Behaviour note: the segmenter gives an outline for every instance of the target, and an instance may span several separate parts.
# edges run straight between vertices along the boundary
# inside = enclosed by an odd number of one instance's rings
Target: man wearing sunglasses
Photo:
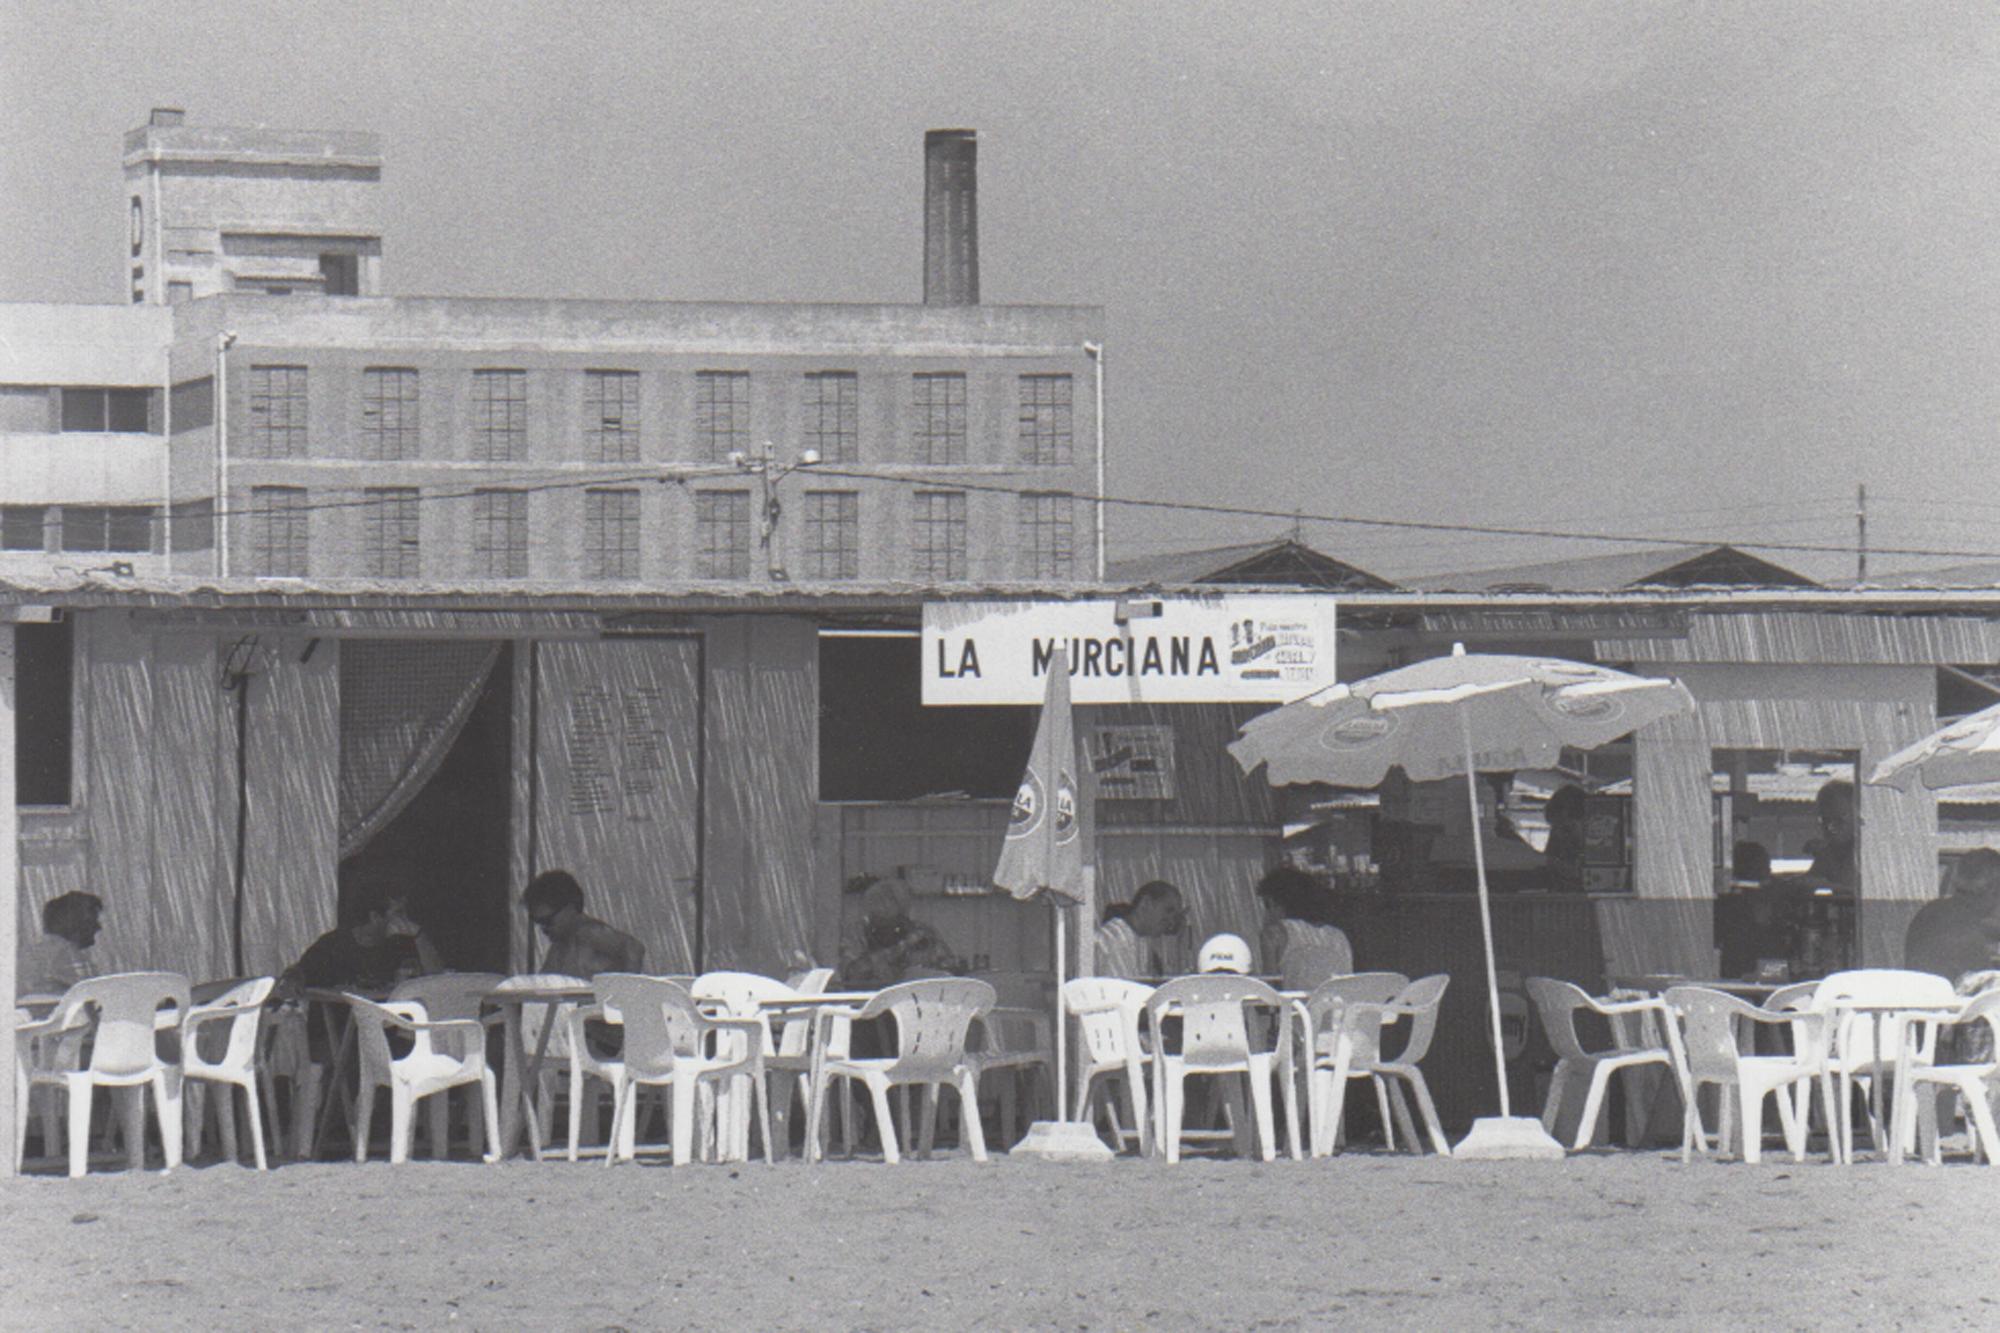
[[[588,979],[604,972],[644,972],[644,945],[634,937],[583,912],[583,892],[576,878],[565,870],[550,870],[536,876],[524,891],[523,902],[531,921],[548,940],[548,947],[538,967],[538,971]]]

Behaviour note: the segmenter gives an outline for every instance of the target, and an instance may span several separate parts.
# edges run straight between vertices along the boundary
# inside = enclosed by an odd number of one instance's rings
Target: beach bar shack
[[[1604,986],[1623,976],[1716,973],[1718,903],[1740,887],[1742,846],[1761,843],[1775,880],[1806,873],[1819,853],[1816,795],[1925,733],[2000,663],[2000,594],[1982,590],[1665,589],[1586,594],[1085,585],[664,587],[507,590],[95,575],[11,581],[0,593],[11,653],[5,755],[18,813],[0,856],[15,932],[36,932],[41,902],[80,887],[106,899],[101,969],[166,968],[206,978],[280,970],[336,919],[343,862],[393,864],[453,966],[516,971],[535,959],[518,891],[540,868],[577,872],[597,913],[640,936],[659,971],[728,967],[773,972],[836,959],[852,878],[898,877],[969,968],[1042,970],[1050,964],[1047,911],[987,890],[1034,717],[1036,647],[1062,640],[1081,670],[1077,725],[1098,785],[1098,903],[1119,902],[1152,877],[1174,880],[1190,900],[1186,955],[1211,931],[1257,932],[1256,879],[1281,860],[1318,870],[1361,966],[1476,975],[1479,932],[1459,854],[1469,815],[1412,783],[1368,792],[1276,790],[1236,771],[1223,746],[1266,701],[1128,696],[1156,638],[1159,677],[1200,681],[1204,638],[1219,658],[1256,653],[1275,623],[1311,625],[1317,659],[1348,680],[1452,646],[1582,657],[1683,680],[1700,709],[1550,772],[1491,780],[1479,814],[1489,835],[1507,824],[1518,847],[1494,861],[1501,968]],[[1819,909],[1822,965],[1897,965],[1908,914],[1937,893],[1940,846],[1935,798],[1854,782],[1850,877]],[[1480,1110],[1485,1059],[1476,986],[1453,990],[1434,1056],[1447,1119]],[[1549,798],[1565,784],[1586,793],[1584,878],[1557,888],[1548,876]],[[959,632],[1033,620],[1015,682],[1000,687],[1005,650]],[[945,703],[934,692],[977,683],[1000,694]],[[1183,616],[1208,618],[1180,649],[1170,628]],[[1507,1032],[1530,1044],[1534,1027],[1521,1007]]]

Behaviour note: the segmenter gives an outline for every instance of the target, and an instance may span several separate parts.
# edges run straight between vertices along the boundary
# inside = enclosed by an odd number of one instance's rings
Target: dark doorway
[[[509,972],[509,934],[512,891],[509,866],[512,745],[512,645],[504,645],[461,733],[428,783],[356,858],[385,869],[409,887],[409,912],[436,946],[449,970]]]

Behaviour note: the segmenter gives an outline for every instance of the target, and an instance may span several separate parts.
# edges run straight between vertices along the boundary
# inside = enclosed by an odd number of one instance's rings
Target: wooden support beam
[[[17,930],[20,890],[19,826],[15,769],[16,631],[12,623],[0,624],[0,1179],[15,1175],[17,1062],[14,1057],[16,1009],[12,999],[17,991]]]

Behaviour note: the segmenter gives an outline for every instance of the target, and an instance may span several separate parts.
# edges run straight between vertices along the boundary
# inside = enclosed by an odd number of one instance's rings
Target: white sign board
[[[1046,673],[1058,647],[1068,650],[1073,701],[1077,704],[1239,702],[1288,702],[1335,682],[1335,599],[1326,595],[1265,596],[1039,602],[960,602],[925,604],[922,635],[923,704],[930,705],[1041,704],[1046,691]]]

